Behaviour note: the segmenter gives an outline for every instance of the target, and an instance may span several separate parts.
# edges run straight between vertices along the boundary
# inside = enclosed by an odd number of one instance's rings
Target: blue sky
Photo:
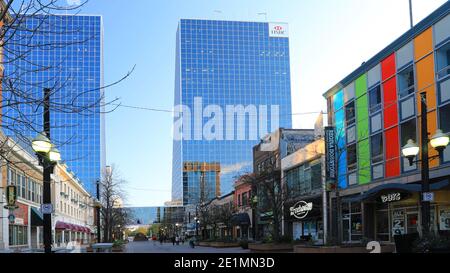
[[[146,0],[90,0],[80,13],[102,15],[104,22],[104,51],[105,83],[113,82],[120,78],[136,65],[134,73],[125,81],[107,90],[107,101],[119,97],[122,104],[143,107],[171,109],[173,105],[175,58],[175,35],[179,18],[193,18],[227,20],[289,22],[293,113],[314,112],[327,109],[322,94],[364,62],[409,29],[409,19],[408,0],[255,0],[166,0],[162,1]],[[126,204],[134,206],[158,206],[169,200],[171,195],[172,125],[171,113],[155,112],[126,108],[120,108],[106,116],[107,163],[118,166],[122,178],[128,181],[127,187],[128,197]],[[420,21],[447,0],[413,0],[415,22]],[[316,115],[300,115],[293,118],[295,128],[312,128]],[[257,13],[267,13],[267,17]]]

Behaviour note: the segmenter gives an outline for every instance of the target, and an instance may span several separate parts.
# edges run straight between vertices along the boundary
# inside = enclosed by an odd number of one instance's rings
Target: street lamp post
[[[256,213],[258,200],[258,197],[255,195],[252,199],[252,207],[253,211],[252,213],[253,223],[252,221],[253,237],[254,241],[256,241],[258,239],[257,234],[258,230],[257,229],[257,222],[256,224],[257,217]]]
[[[101,237],[100,218],[100,210],[101,206],[100,199],[100,180],[97,180],[96,185],[96,198],[97,196],[96,204],[96,210],[97,218],[96,216],[97,234],[97,243],[100,243]]]
[[[196,237],[198,237],[198,229],[199,219],[196,217],[194,217],[195,226],[196,232]]]
[[[52,231],[51,224],[52,226],[51,214],[53,211],[53,207],[51,201],[51,174],[53,173],[54,167],[61,158],[59,152],[50,141],[50,110],[49,112],[50,104],[50,89],[46,88],[44,90],[44,102],[43,123],[44,131],[37,136],[32,142],[32,147],[38,157],[39,163],[43,168],[43,203],[42,207],[43,217],[43,226],[44,248],[45,253],[52,253]]]
[[[430,230],[430,201],[424,199],[424,193],[428,193],[430,190],[429,176],[430,176],[428,147],[428,143],[439,152],[438,158],[440,158],[444,149],[448,146],[450,140],[448,135],[443,133],[439,128],[429,141],[427,122],[427,115],[426,94],[425,92],[421,94],[421,147],[419,147],[411,138],[402,149],[402,155],[408,159],[410,165],[413,165],[415,157],[421,152],[421,160],[422,192],[421,200],[422,224],[423,235],[428,234]]]

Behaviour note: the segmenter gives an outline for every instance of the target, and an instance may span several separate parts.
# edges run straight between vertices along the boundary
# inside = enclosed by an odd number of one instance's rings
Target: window
[[[414,73],[413,66],[410,66],[398,74],[398,82],[399,94],[400,98],[408,95],[414,93],[414,86],[415,82],[414,77]]]
[[[440,123],[439,125],[442,131],[446,133],[450,133],[450,123],[448,120],[448,119],[450,116],[450,104],[448,104],[441,107],[440,107],[439,111]]]
[[[242,195],[242,204],[243,206],[247,206],[248,204],[247,192],[244,192]]]
[[[447,44],[438,49],[436,53],[437,63],[437,70],[438,79],[441,79],[445,77],[450,74],[450,43],[447,43]]]
[[[382,128],[382,118],[381,113],[379,113],[371,117],[371,132],[374,133],[380,131]]]
[[[374,163],[378,162],[383,161],[383,138],[383,134],[381,133],[378,134],[371,137],[371,154],[372,162]]]
[[[241,194],[238,194],[238,205],[240,208],[241,204]]]
[[[415,100],[414,96],[412,96],[407,99],[400,102],[400,110],[401,110],[400,114],[400,118],[402,121],[409,118],[413,116],[415,116]]]
[[[384,165],[382,162],[381,164],[373,165],[372,168],[372,176],[374,180],[379,179],[384,177]]]
[[[373,113],[379,111],[381,108],[382,98],[381,93],[381,89],[380,85],[378,85],[369,91],[369,107],[370,113]]]
[[[414,140],[416,142],[417,137],[416,128],[416,119],[412,119],[408,121],[403,123],[400,125],[401,137],[401,141],[400,146],[403,147],[407,142],[410,139]]]
[[[355,122],[355,103],[353,100],[352,102],[345,106],[346,116],[346,121],[347,125],[354,124]]]
[[[347,143],[352,143],[356,141],[356,126],[353,126],[347,129]]]
[[[442,81],[439,84],[439,100],[441,104],[446,102],[450,101],[450,77],[449,79]]]
[[[18,246],[27,245],[28,243],[28,237],[27,226],[11,225],[9,227],[9,245],[14,246]]]
[[[322,174],[321,163],[319,162],[315,163],[312,163],[311,168],[312,175],[311,178],[311,186],[312,190],[316,190],[321,188],[322,186]]]
[[[349,170],[353,170],[356,169],[357,161],[357,157],[356,144],[354,144],[347,147],[347,162],[348,168]]]

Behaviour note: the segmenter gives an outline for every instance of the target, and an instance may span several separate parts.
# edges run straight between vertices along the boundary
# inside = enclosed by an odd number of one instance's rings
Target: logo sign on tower
[[[280,37],[285,38],[289,37],[288,28],[288,24],[284,23],[269,23],[269,37]]]

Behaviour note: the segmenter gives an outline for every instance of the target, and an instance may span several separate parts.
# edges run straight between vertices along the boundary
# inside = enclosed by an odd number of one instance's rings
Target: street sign
[[[49,204],[42,204],[41,207],[41,212],[44,214],[52,214],[53,212],[53,206],[50,202]]]
[[[15,218],[14,214],[9,214],[8,218],[10,223],[13,224],[15,223]]]
[[[432,192],[427,192],[423,193],[423,201],[428,202],[433,202],[434,200],[434,193]]]

